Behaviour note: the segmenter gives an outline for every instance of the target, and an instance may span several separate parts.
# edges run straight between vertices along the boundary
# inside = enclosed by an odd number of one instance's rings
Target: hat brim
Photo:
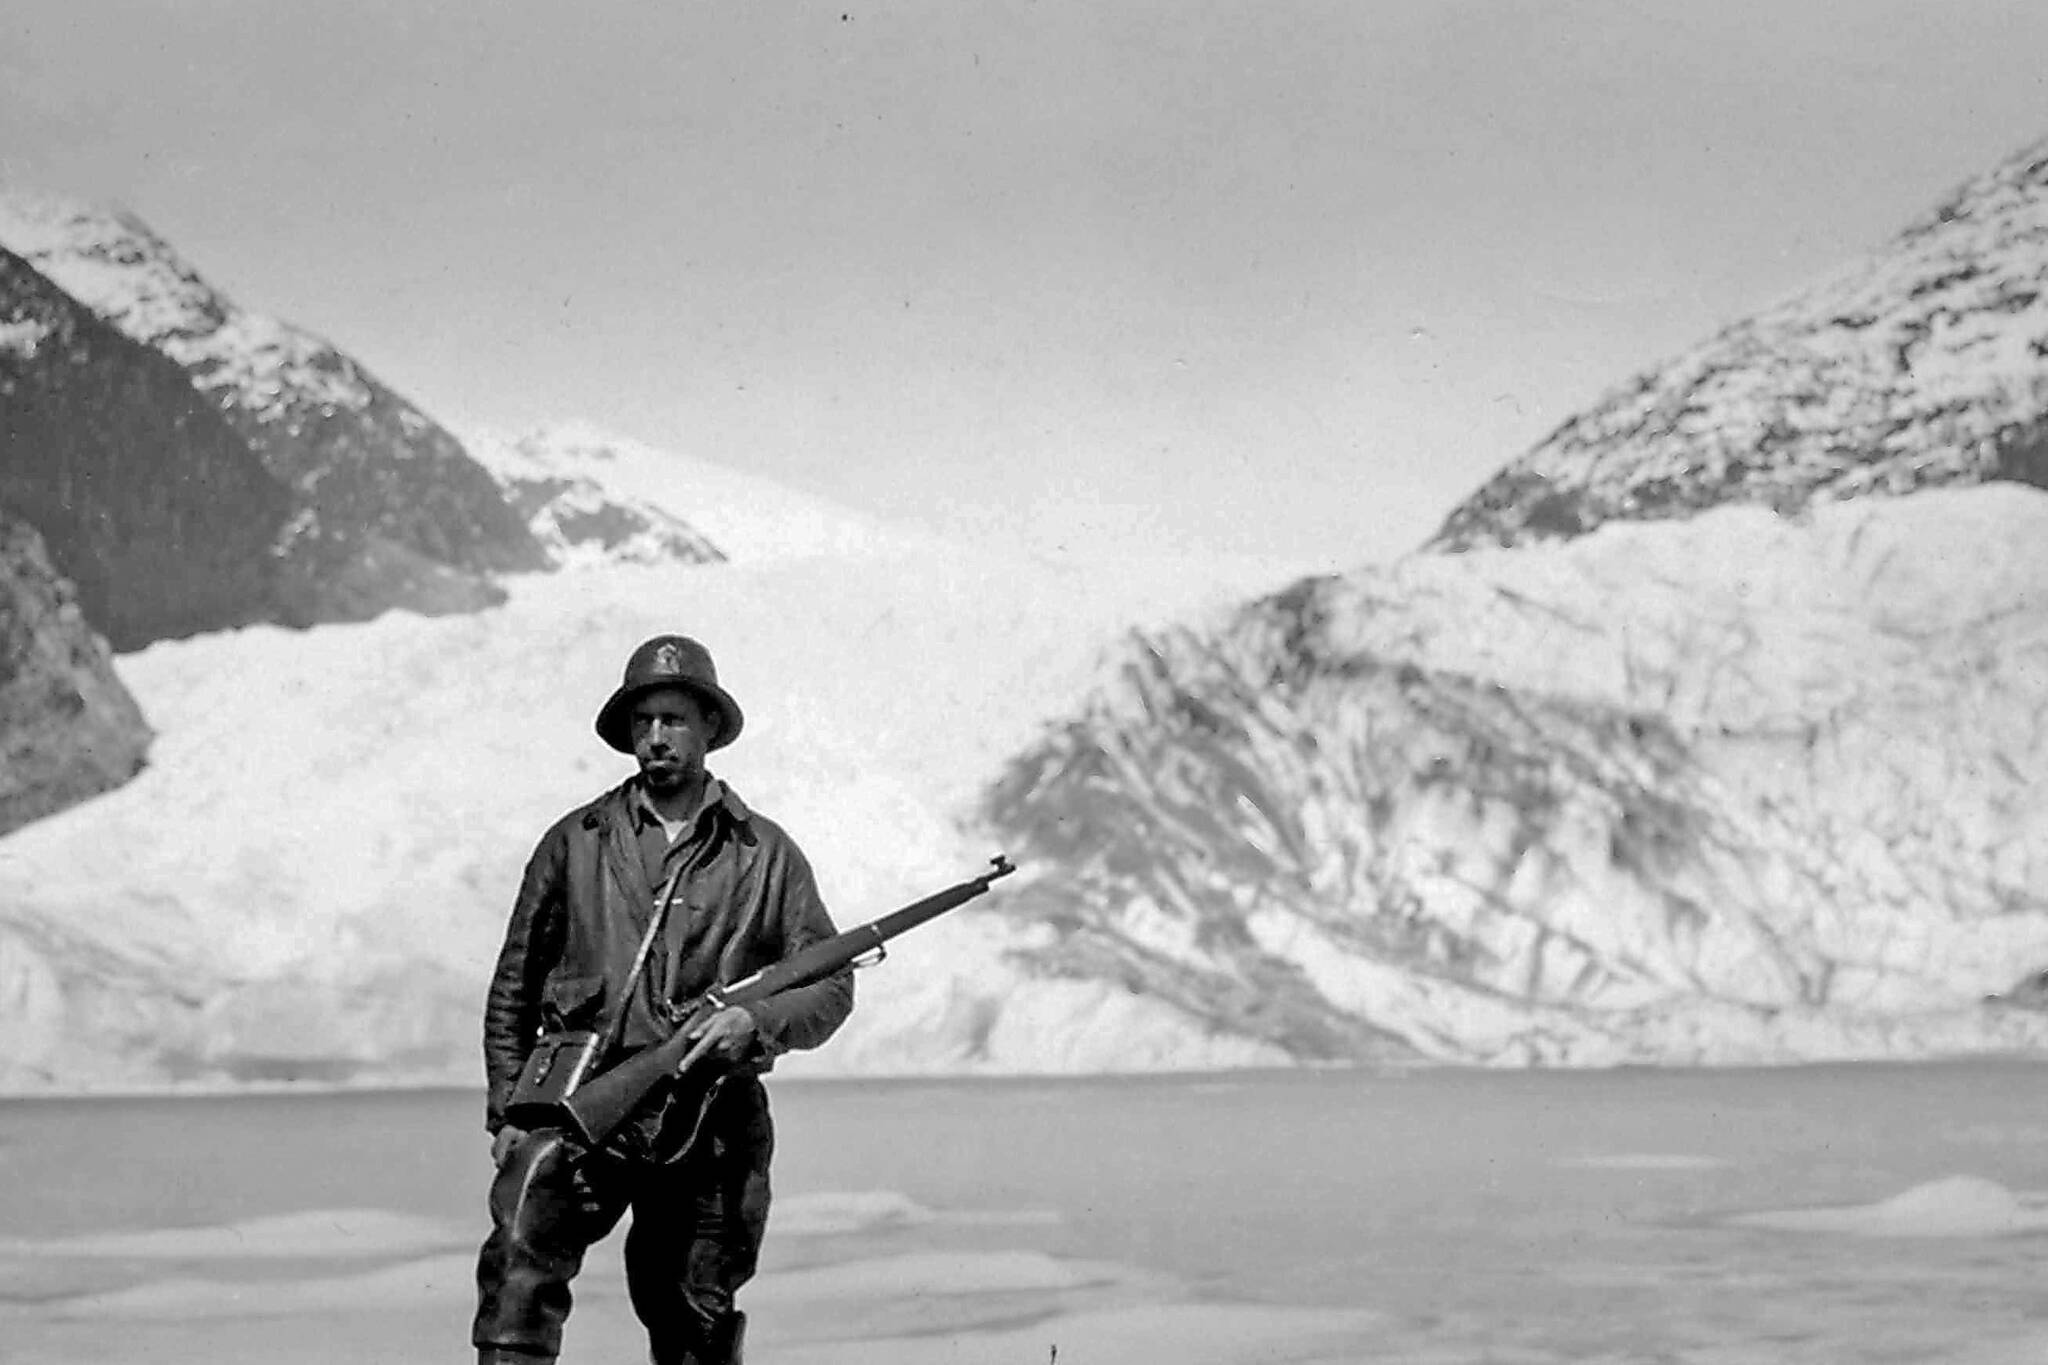
[[[599,737],[610,747],[622,753],[632,753],[631,708],[635,700],[648,692],[669,688],[690,692],[708,704],[717,715],[719,724],[707,746],[710,751],[721,749],[737,738],[744,724],[744,716],[736,700],[722,688],[702,682],[679,678],[667,678],[618,688],[598,712],[594,727]]]

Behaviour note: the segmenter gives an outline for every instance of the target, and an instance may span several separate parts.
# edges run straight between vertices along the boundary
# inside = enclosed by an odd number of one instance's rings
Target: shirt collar
[[[685,830],[694,830],[712,808],[722,806],[731,817],[740,822],[747,822],[751,813],[738,796],[715,776],[707,774],[705,786],[697,804],[682,825]],[[629,807],[636,826],[661,825],[661,818],[655,809],[644,785],[637,778],[632,784]]]

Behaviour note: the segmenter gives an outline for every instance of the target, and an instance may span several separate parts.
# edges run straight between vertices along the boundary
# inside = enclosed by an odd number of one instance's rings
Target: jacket
[[[487,1127],[495,1133],[525,1060],[543,1030],[603,1029],[610,1020],[653,912],[656,893],[639,852],[634,807],[637,777],[562,817],[543,835],[527,864],[488,991],[482,1036],[488,1084]],[[836,933],[803,853],[780,825],[750,809],[726,786],[682,838],[685,857],[673,902],[627,1011],[621,1051],[631,1051],[668,1035],[693,999],[713,985],[735,981]],[[770,1068],[778,1052],[817,1047],[833,1034],[853,1007],[852,969],[747,1006],[757,1025],[757,1043],[736,1069],[757,1074]]]

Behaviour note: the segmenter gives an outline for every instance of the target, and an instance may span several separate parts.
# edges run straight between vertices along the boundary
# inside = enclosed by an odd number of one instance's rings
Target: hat
[[[710,652],[701,643],[682,635],[665,635],[652,638],[635,649],[626,664],[622,682],[600,710],[595,723],[596,732],[613,750],[633,752],[630,707],[641,694],[661,688],[681,688],[697,696],[714,712],[718,725],[707,747],[713,751],[731,743],[740,733],[745,717],[734,698],[719,686]]]

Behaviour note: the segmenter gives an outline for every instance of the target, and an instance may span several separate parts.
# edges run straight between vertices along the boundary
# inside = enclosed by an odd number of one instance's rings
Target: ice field
[[[1975,1062],[1722,1071],[1267,1073],[1144,1078],[775,1082],[778,1196],[762,1274],[741,1297],[752,1316],[749,1358],[774,1362],[1250,1365],[1254,1362],[1686,1362],[2033,1362],[2048,1350],[2040,1261],[2048,1222],[2048,1115],[2035,1062]],[[13,1102],[0,1107],[0,1336],[24,1365],[181,1361],[421,1362],[463,1358],[486,1169],[474,1094],[426,1092]],[[641,1348],[618,1270],[616,1237],[592,1251],[571,1325],[565,1365],[640,1358]]]

